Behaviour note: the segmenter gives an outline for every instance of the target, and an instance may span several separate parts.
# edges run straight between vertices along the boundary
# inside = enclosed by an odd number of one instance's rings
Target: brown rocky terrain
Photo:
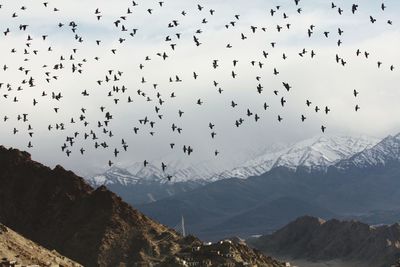
[[[82,178],[69,171],[64,170],[60,165],[52,169],[33,161],[28,153],[13,149],[7,149],[0,146],[0,221],[17,232],[50,250],[54,250],[86,266],[147,266],[151,265],[168,266],[187,266],[188,262],[195,259],[192,255],[194,247],[202,247],[202,242],[196,238],[190,236],[185,238],[176,232],[148,218],[124,202],[117,196],[102,186],[95,190],[84,182]],[[238,256],[234,258],[218,257],[218,263],[232,263],[232,266],[243,266],[245,261],[249,261],[258,266],[283,266],[283,264],[275,261],[245,246],[236,249]],[[202,255],[201,260],[207,263],[213,263],[213,253],[217,253],[218,249],[212,253]]]
[[[61,255],[55,251],[50,251],[27,239],[1,224],[0,225],[0,266],[11,266],[14,264],[29,266],[29,265],[44,266],[53,266],[76,267],[80,267],[81,265]]]
[[[294,259],[305,259],[314,262],[321,262],[333,260],[340,260],[344,262],[352,262],[361,264],[360,266],[382,267],[381,266],[389,267],[400,258],[400,225],[396,224],[389,226],[381,226],[375,227],[356,221],[340,221],[335,219],[327,221],[312,217],[307,216],[299,218],[271,235],[263,236],[251,242],[255,247],[265,252]]]

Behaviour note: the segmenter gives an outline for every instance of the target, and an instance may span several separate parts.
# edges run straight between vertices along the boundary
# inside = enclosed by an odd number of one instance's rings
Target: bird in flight
[[[361,101],[368,91],[350,88],[351,82],[357,83],[357,75],[350,75],[358,63],[389,75],[397,74],[397,65],[381,55],[389,51],[370,50],[361,41],[355,54],[345,52],[352,48],[358,34],[342,19],[348,16],[366,26],[365,30],[396,29],[396,17],[390,18],[391,5],[384,3],[374,6],[374,13],[362,14],[372,8],[366,3],[354,3],[345,7],[338,3],[326,3],[322,5],[337,24],[329,27],[318,21],[306,26],[298,22],[307,17],[303,12],[312,8],[306,1],[294,0],[280,6],[268,6],[261,20],[233,8],[231,13],[211,3],[189,3],[179,10],[172,10],[164,0],[154,3],[142,1],[114,3],[115,9],[106,10],[105,6],[94,5],[88,10],[80,10],[88,16],[83,19],[69,11],[64,4],[50,1],[26,3],[21,7],[14,8],[11,1],[3,1],[0,7],[3,16],[1,57],[0,98],[5,108],[1,110],[2,126],[9,135],[23,140],[28,149],[42,149],[36,142],[38,132],[45,132],[51,140],[57,140],[57,151],[68,158],[88,157],[90,151],[105,155],[104,165],[112,166],[131,153],[132,148],[141,145],[155,155],[159,154],[159,147],[165,147],[177,157],[190,156],[205,150],[206,145],[199,146],[198,136],[203,136],[210,148],[205,153],[215,161],[226,156],[219,142],[230,134],[245,134],[244,128],[250,129],[256,125],[269,130],[278,119],[280,127],[290,127],[291,118],[303,121],[302,127],[312,127],[319,133],[331,128],[327,118],[338,116],[338,107],[332,102],[327,103],[314,95],[306,95],[309,89],[298,79],[299,75],[310,84],[317,84],[319,77],[305,72],[312,67],[321,72],[331,63],[334,71],[328,73],[339,81],[341,73],[349,73],[349,86],[345,87],[347,97],[358,102],[349,104],[356,112],[368,110],[368,106]],[[155,163],[148,158],[137,161],[144,168],[158,166],[170,182],[173,177],[165,162]],[[36,9],[40,10],[48,26],[32,18]],[[149,21],[151,25],[139,24],[140,16]],[[253,136],[243,136],[242,140],[253,140]],[[283,40],[298,40],[289,45]],[[329,92],[329,97],[335,98],[335,92]],[[27,102],[32,112],[25,111]],[[296,72],[290,71],[296,65]],[[352,89],[354,98],[349,94]]]

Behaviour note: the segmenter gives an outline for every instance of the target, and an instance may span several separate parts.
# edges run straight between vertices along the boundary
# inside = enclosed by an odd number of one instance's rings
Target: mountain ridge
[[[344,170],[352,168],[361,168],[380,167],[384,167],[385,165],[400,161],[400,133],[396,135],[390,135],[383,139],[373,147],[366,149],[355,154],[353,156],[346,160],[339,162],[335,167],[340,170]]]
[[[270,235],[263,236],[253,240],[251,244],[257,248],[269,253],[277,255],[288,256],[295,259],[304,259],[315,262],[320,262],[339,259],[345,261],[363,262],[365,266],[383,267],[389,266],[395,262],[400,256],[400,227],[399,223],[388,226],[372,226],[356,221],[342,221],[335,219],[326,221],[315,217],[305,216],[296,219],[274,233]]]
[[[262,154],[253,159],[246,161],[238,167],[220,172],[216,171],[214,167],[207,169],[207,163],[203,163],[198,166],[192,165],[180,167],[179,163],[167,164],[169,169],[168,174],[173,176],[171,182],[168,181],[166,173],[151,163],[145,168],[142,163],[135,163],[130,166],[125,168],[119,167],[113,167],[102,174],[87,178],[90,184],[96,187],[101,185],[118,184],[127,186],[141,183],[158,182],[163,184],[180,182],[195,181],[200,184],[204,184],[222,179],[235,178],[240,178],[245,179],[251,176],[257,176],[269,171],[274,168],[285,167],[294,171],[298,169],[309,171],[325,171],[334,164],[378,143],[378,139],[365,136],[354,137],[348,136],[319,136],[308,139],[289,145],[272,146],[268,149],[264,150]],[[119,171],[113,174],[113,169],[118,169]],[[198,171],[202,169],[206,171]]]
[[[244,179],[233,178],[220,180],[196,189],[187,193],[182,193],[144,205],[138,207],[145,213],[168,225],[173,223],[173,213],[189,214],[197,220],[188,225],[198,236],[207,237],[211,234],[215,236],[217,232],[209,230],[217,226],[222,237],[226,234],[233,235],[230,231],[234,229],[238,230],[235,224],[247,221],[246,212],[258,207],[265,222],[264,226],[259,215],[256,219],[261,221],[251,229],[241,228],[240,233],[245,235],[249,234],[260,234],[276,229],[288,223],[289,216],[278,216],[274,219],[280,223],[271,223],[270,213],[268,213],[268,203],[272,203],[281,198],[290,198],[294,207],[300,203],[311,203],[310,207],[319,205],[319,209],[300,209],[306,214],[316,216],[324,216],[316,212],[324,211],[327,215],[332,214],[341,218],[347,218],[375,211],[396,210],[400,197],[400,160],[396,157],[390,156],[392,164],[372,169],[365,165],[360,165],[359,168],[340,169],[334,165],[330,166],[326,172],[308,172],[301,169],[294,171],[284,167],[277,167],[259,176],[255,176]],[[377,150],[382,152],[383,159],[387,152],[400,155],[395,146],[394,150]],[[167,214],[162,211],[162,206],[168,206],[172,212]],[[369,149],[373,151],[387,142],[381,142]],[[340,165],[348,159],[335,163]],[[301,214],[291,212],[292,216]],[[234,224],[226,224],[235,220]],[[225,228],[220,226],[225,224]]]
[[[86,266],[114,267],[119,266],[185,266],[184,261],[195,258],[201,262],[217,262],[223,264],[239,264],[245,261],[265,267],[283,267],[283,264],[245,246],[240,247],[233,244],[229,245],[227,249],[234,251],[241,257],[235,258],[229,258],[213,253],[205,253],[207,249],[200,240],[192,236],[183,237],[178,233],[151,219],[130,206],[119,197],[104,186],[94,189],[84,182],[82,178],[58,165],[52,169],[32,160],[30,154],[15,149],[0,147],[0,221],[30,239],[51,250],[55,249],[64,255]],[[193,253],[193,247],[199,247],[202,253]],[[212,245],[218,249],[223,249],[223,244],[216,244]]]

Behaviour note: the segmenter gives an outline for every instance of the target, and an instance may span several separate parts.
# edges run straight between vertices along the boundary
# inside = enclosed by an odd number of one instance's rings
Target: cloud
[[[29,139],[29,124],[34,128],[33,147],[30,151],[37,159],[52,165],[60,163],[82,174],[97,172],[106,167],[108,160],[125,163],[166,157],[172,159],[195,162],[213,160],[226,169],[274,142],[291,142],[320,134],[320,125],[326,125],[329,133],[382,136],[399,131],[399,92],[397,88],[400,65],[392,73],[388,68],[400,60],[400,53],[396,46],[400,40],[400,33],[395,21],[392,27],[385,22],[394,18],[400,7],[395,3],[389,3],[387,12],[380,11],[380,7],[363,1],[356,16],[350,13],[351,4],[344,1],[336,1],[344,10],[342,17],[324,1],[315,0],[302,3],[302,14],[298,14],[293,3],[283,3],[274,17],[269,14],[271,8],[277,10],[273,1],[203,1],[204,11],[198,11],[197,4],[190,1],[165,1],[161,9],[157,3],[139,2],[138,7],[131,7],[131,1],[114,1],[51,1],[47,9],[40,3],[28,3],[25,12],[14,2],[5,0],[0,21],[5,31],[9,27],[12,33],[0,39],[0,56],[9,69],[1,77],[2,86],[0,93],[9,95],[1,100],[1,116],[8,116],[10,120],[1,123],[0,134],[5,145],[26,149]],[[305,105],[306,98],[322,109],[328,106],[331,110],[330,114],[316,113]],[[108,127],[98,127],[99,122],[104,126],[105,114],[99,110],[102,105],[113,117]],[[189,158],[183,154],[182,145],[191,145],[196,152]],[[68,25],[72,20],[78,24],[76,34],[84,41],[79,43]],[[145,117],[155,122],[154,127],[140,125],[139,120]],[[118,81],[105,82],[106,75],[113,79],[117,70],[123,73]],[[82,64],[82,74],[71,72],[72,64]],[[65,142],[72,153],[68,159],[60,148]],[[334,61],[336,53],[347,62],[345,68]],[[357,49],[371,53],[369,59],[354,54]],[[252,116],[247,117],[247,108],[261,117],[257,124]],[[216,138],[211,140],[209,122],[215,124]],[[183,128],[182,135],[171,131],[172,123]],[[312,38],[307,38],[307,30],[311,24],[316,25]],[[79,133],[72,148],[65,139]],[[84,133],[95,133],[99,140],[84,139]],[[107,149],[94,149],[95,142],[109,144]],[[36,87],[30,87],[22,81],[34,77]],[[17,121],[18,115],[29,114],[29,122]],[[117,20],[127,28],[127,32],[123,32],[113,24]],[[122,150],[122,138],[130,145],[127,153]],[[126,93],[113,91],[113,86],[126,87]],[[29,24],[27,32],[17,30],[20,24]],[[59,101],[51,98],[52,92],[64,95]],[[176,19],[180,25],[171,29],[166,26]],[[46,128],[65,124],[65,131]],[[284,89],[282,82],[288,83],[293,87],[289,93]],[[246,120],[238,129],[234,122],[240,118]],[[177,75],[182,79],[182,83],[168,82]],[[115,147],[121,151],[119,158],[112,157]],[[194,34],[202,43],[198,48],[193,41]],[[369,22],[369,14],[377,18],[376,25]],[[103,17],[98,21],[95,14],[97,7]],[[55,70],[54,66],[62,62],[65,69]],[[280,102],[282,96],[288,101],[283,109]],[[165,61],[156,54],[165,53],[169,56]],[[352,95],[354,88],[361,93],[356,99]],[[217,149],[222,152],[217,159],[212,153]],[[258,84],[263,85],[263,93],[256,92]],[[234,110],[230,105],[232,100],[239,104]],[[265,101],[271,107],[266,111],[262,108]],[[361,111],[354,112],[355,104],[361,105]],[[303,124],[299,119],[302,114],[308,118]],[[133,133],[133,127],[141,127],[137,135]],[[330,39],[323,36],[324,31],[330,31]],[[176,143],[176,149],[171,151],[169,143]],[[337,39],[344,41],[341,47],[336,46]],[[308,51],[302,58],[298,54],[304,49]],[[311,49],[316,52],[315,59],[310,58]],[[158,102],[157,92],[164,102],[161,106]],[[85,156],[80,155],[79,148],[86,149]],[[337,32],[339,27],[345,31],[342,37]],[[252,33],[250,26],[257,26],[256,34]],[[212,67],[214,60],[218,60],[218,69]],[[205,103],[201,106],[195,104],[199,98]],[[277,121],[278,114],[284,118],[282,124]],[[178,115],[178,109],[185,112],[181,119]],[[276,30],[277,25],[283,26],[282,33]],[[128,34],[138,28],[134,38]],[[377,61],[383,61],[382,67],[377,69]],[[89,98],[82,95],[84,90],[90,93]],[[214,9],[216,15],[210,16],[209,9]],[[174,52],[170,47],[171,43],[177,44]],[[145,93],[146,97],[139,96],[138,89]],[[238,74],[235,80],[231,76],[232,71]],[[199,75],[198,79],[193,79],[193,71]],[[161,109],[159,114],[155,114],[155,106]],[[40,102],[34,108],[33,98]],[[217,93],[219,86],[224,90],[222,94]],[[14,128],[20,130],[16,135],[12,134]],[[11,90],[6,89],[7,82],[11,84]],[[275,67],[280,75],[272,74]],[[129,95],[134,103],[126,102]],[[283,18],[282,11],[288,15],[288,19]],[[237,66],[233,67],[233,60],[238,60]],[[57,13],[52,11],[54,7],[60,8]],[[133,14],[126,14],[129,6]],[[248,39],[241,40],[242,32]],[[164,41],[168,35],[173,41]],[[170,98],[172,91],[178,97]],[[180,15],[183,10],[187,12],[186,16]],[[262,68],[257,67],[259,61],[263,64]],[[96,40],[101,40],[101,45],[96,45]],[[12,19],[14,11],[19,15]],[[41,35],[49,35],[45,41]],[[9,53],[14,47],[17,53]],[[27,41],[28,33],[33,40]],[[119,38],[126,39],[121,45]],[[90,124],[85,128],[82,121]],[[234,17],[240,13],[239,21]],[[43,90],[48,94],[42,98]],[[225,48],[229,42],[232,48]],[[145,64],[141,71],[139,64]],[[19,102],[12,102],[15,96]],[[156,115],[163,115],[162,121]],[[283,60],[283,52],[288,58]],[[154,10],[151,16],[148,9]],[[264,58],[263,51],[269,54]],[[250,64],[254,59],[256,66]],[[60,108],[56,114],[54,108]]]

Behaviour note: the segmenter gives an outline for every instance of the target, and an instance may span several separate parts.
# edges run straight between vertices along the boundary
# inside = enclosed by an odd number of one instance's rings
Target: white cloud
[[[52,165],[60,163],[83,174],[103,168],[109,159],[123,162],[157,158],[170,153],[169,142],[175,142],[178,148],[168,157],[185,158],[180,148],[185,144],[191,145],[196,149],[192,160],[214,159],[213,152],[216,148],[222,152],[218,160],[223,167],[233,163],[251,150],[257,150],[273,142],[293,141],[319,134],[321,124],[327,125],[329,133],[362,134],[382,136],[399,130],[399,93],[397,87],[400,65],[392,73],[388,68],[400,60],[400,53],[396,45],[400,42],[400,34],[395,19],[400,7],[394,1],[388,2],[388,10],[384,12],[368,1],[360,1],[360,10],[354,17],[350,12],[351,5],[344,1],[336,1],[344,10],[344,16],[339,16],[326,0],[302,1],[303,13],[299,16],[293,3],[285,1],[199,1],[204,8],[202,12],[197,11],[197,2],[180,0],[164,1],[164,7],[160,8],[157,2],[138,2],[140,6],[132,7],[130,1],[59,1],[50,1],[48,9],[38,2],[16,1],[4,1],[0,21],[4,31],[10,27],[11,33],[0,38],[0,59],[10,68],[5,72],[0,71],[2,86],[0,93],[10,95],[0,100],[0,115],[12,118],[7,123],[1,122],[0,134],[3,144],[25,149],[29,139],[27,133],[28,123],[34,127],[33,156]],[[115,137],[109,139],[96,124],[104,120],[104,114],[98,109],[104,105],[114,118],[109,125]],[[108,150],[93,150],[94,140],[82,140],[83,134],[94,130],[100,138],[99,143],[105,141],[110,145]],[[124,71],[120,81],[99,86],[95,81],[104,80],[108,69]],[[80,132],[68,160],[60,148],[67,136],[72,136],[76,132]],[[165,103],[160,107],[163,120],[159,120],[154,112],[157,91],[152,88],[154,83],[158,83],[158,89]],[[305,106],[306,98],[322,108],[329,106],[332,111],[329,115],[317,114]],[[121,141],[122,137],[129,143],[129,152],[114,160],[112,152],[116,146],[122,152]],[[140,127],[138,120],[147,116],[156,123],[153,137],[149,136],[150,127]],[[71,20],[77,23],[77,34],[83,38],[83,43],[76,42],[68,24]],[[112,97],[106,97],[113,85],[128,87],[126,94],[114,93]],[[23,91],[16,91],[22,80],[35,77],[36,86],[31,88],[23,84]],[[90,124],[85,129],[79,121],[81,107],[87,108],[86,119]],[[71,74],[71,63],[82,63],[83,74]],[[47,125],[66,124],[66,131],[47,131]],[[259,123],[246,116],[247,108],[261,116]],[[53,66],[59,63],[61,54],[66,58],[63,70],[53,70]],[[335,53],[347,60],[346,68],[335,63]],[[183,128],[182,135],[170,132],[172,122]],[[29,122],[16,121],[16,115],[29,112]],[[216,140],[210,138],[209,121],[216,125]],[[174,52],[164,40],[168,34],[177,45]],[[370,58],[356,57],[355,50],[370,51]],[[262,76],[263,93],[258,95],[256,76]],[[59,101],[50,99],[51,92],[62,92],[64,97]],[[128,31],[123,33],[112,24],[119,19]],[[59,78],[48,83],[44,81],[46,71]],[[281,5],[280,12],[272,18],[268,12],[277,5]],[[316,26],[313,37],[307,38],[307,28],[312,24]],[[214,79],[224,89],[223,95],[218,94],[213,84]],[[140,89],[154,101],[149,102],[135,92]],[[284,27],[288,23],[292,24],[290,30],[275,31],[278,24]],[[245,119],[243,126],[237,129],[233,123],[241,117]],[[183,83],[169,83],[169,77],[182,77]],[[175,19],[181,24],[176,28],[167,28],[168,23]],[[251,60],[264,63],[263,69],[251,66]],[[18,30],[19,24],[30,24],[26,33]],[[294,87],[287,93],[282,85],[283,80]],[[135,28],[139,29],[137,35],[131,39],[128,32]],[[98,7],[103,17],[98,22],[94,13]],[[286,108],[282,108],[279,101],[283,95],[287,100]],[[198,47],[194,46],[193,35],[197,36],[202,44]],[[211,62],[218,58],[219,69],[213,70]],[[165,61],[155,54],[166,52],[169,57]],[[369,13],[378,19],[376,24],[369,23]],[[28,33],[33,38],[30,49],[26,45]],[[82,146],[88,151],[84,158],[78,154]],[[30,71],[26,77],[18,68],[22,66]],[[357,100],[352,95],[353,88],[361,92]],[[309,52],[302,58],[297,54],[304,48]],[[178,118],[177,109],[185,110],[183,118]],[[316,51],[316,59],[310,60],[310,50]],[[235,110],[229,106],[232,100],[239,104]],[[281,124],[276,121],[278,113],[285,119]],[[199,97],[204,101],[203,107],[195,104]],[[264,101],[271,106],[267,112],[262,107]],[[236,27],[225,28],[231,21],[236,21]],[[353,110],[356,103],[362,108],[357,114]],[[141,128],[138,135],[133,135],[135,125]],[[344,30],[344,36],[337,35],[338,26]],[[86,89],[91,97],[82,97],[81,92]],[[301,113],[308,117],[305,123],[300,122]],[[387,19],[395,20],[393,27],[385,23]],[[251,25],[258,26],[256,34],[251,33]],[[343,47],[337,47],[336,42],[340,38],[343,42]],[[381,69],[377,70],[376,61],[383,61]],[[33,97],[39,101],[38,106],[32,107]],[[323,37],[324,31],[330,31],[330,39]],[[231,76],[232,69],[239,75],[235,80]],[[275,67],[281,72],[278,76],[272,75]],[[134,103],[126,104],[128,95],[132,97]],[[232,62],[235,58],[240,62],[234,69]],[[16,136],[11,133],[14,127],[20,130]],[[215,16],[209,14],[208,9],[216,9]],[[268,59],[263,58],[262,51],[269,52]],[[199,74],[199,79],[193,80],[193,71]],[[12,84],[12,90],[7,92],[6,83]],[[129,5],[133,15],[125,15]],[[282,19],[282,11],[289,15],[288,19]],[[49,35],[46,41],[41,40],[41,35]],[[178,32],[183,36],[178,40],[174,34]],[[102,40],[101,46],[96,46],[95,40]],[[139,70],[139,63],[145,64],[144,70]],[[42,91],[47,91],[48,97],[41,97]],[[234,14],[240,14],[240,21],[235,20]],[[283,52],[289,57],[286,61],[282,59]],[[153,16],[147,13],[148,8],[153,9]],[[53,112],[55,107],[60,107],[60,113]],[[279,90],[279,97],[273,94],[273,90]],[[184,9],[188,13],[185,17],[180,14]],[[60,8],[59,12],[52,12],[53,7]],[[196,29],[202,29],[203,33],[195,34]],[[241,32],[248,38],[241,41]],[[168,98],[175,91],[176,99]],[[119,45],[118,38],[127,39]],[[121,99],[115,106],[113,98]],[[66,25],[62,28],[56,26],[61,22]],[[73,116],[76,124],[68,123]],[[19,10],[22,5],[27,7],[26,11]],[[276,42],[276,48],[271,48],[271,42]],[[15,95],[19,103],[11,102]],[[148,83],[140,83],[143,76]],[[16,11],[18,18],[10,17]],[[9,53],[14,47],[18,53]],[[228,43],[232,45],[231,49],[225,48]],[[116,55],[111,53],[111,49],[116,49]],[[38,50],[38,55],[33,55],[33,50]],[[208,24],[201,24],[204,17]],[[31,54],[24,55],[24,48]],[[53,52],[46,51],[51,45]],[[150,55],[151,61],[143,60]],[[78,49],[73,55],[72,48]],[[71,53],[75,59],[69,60]]]

